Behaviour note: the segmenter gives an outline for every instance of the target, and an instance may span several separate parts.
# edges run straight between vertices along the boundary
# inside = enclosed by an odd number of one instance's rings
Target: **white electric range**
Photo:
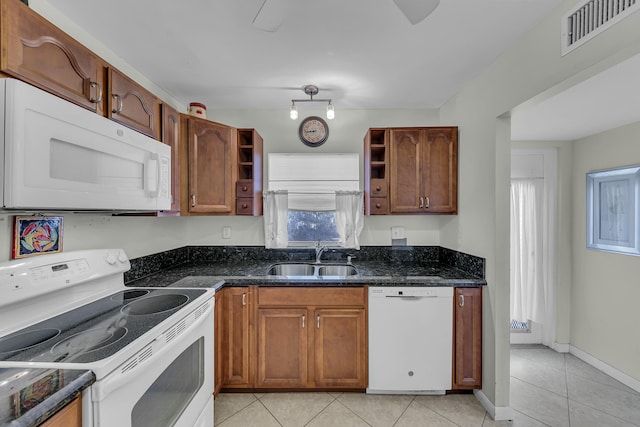
[[[72,369],[86,369],[95,372],[96,382],[83,391],[83,426],[100,427],[155,426],[213,426],[214,308],[214,289],[133,288],[124,286],[124,272],[130,268],[130,262],[122,249],[109,249],[58,253],[0,263],[0,367],[6,375],[27,372],[29,368]]]

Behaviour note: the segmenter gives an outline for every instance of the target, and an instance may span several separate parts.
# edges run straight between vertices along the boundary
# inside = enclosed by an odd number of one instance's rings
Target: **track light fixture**
[[[318,87],[314,85],[306,85],[303,89],[306,94],[310,96],[310,99],[292,99],[292,104],[290,108],[290,118],[294,120],[298,118],[298,113],[296,103],[299,102],[327,102],[326,115],[329,120],[333,119],[335,116],[335,112],[333,104],[331,99],[314,99],[313,96],[318,94],[319,90]]]

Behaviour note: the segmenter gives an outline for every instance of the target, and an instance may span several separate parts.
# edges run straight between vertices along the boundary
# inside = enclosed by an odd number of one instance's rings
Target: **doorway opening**
[[[543,344],[551,346],[555,340],[556,322],[555,311],[556,307],[555,252],[556,244],[555,221],[556,216],[557,152],[552,149],[514,149],[511,154],[510,261],[510,342],[514,344]]]

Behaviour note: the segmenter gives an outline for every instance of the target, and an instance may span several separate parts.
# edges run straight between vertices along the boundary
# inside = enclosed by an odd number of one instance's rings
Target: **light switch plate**
[[[222,237],[225,239],[229,239],[231,238],[232,230],[231,226],[224,226],[222,230]]]

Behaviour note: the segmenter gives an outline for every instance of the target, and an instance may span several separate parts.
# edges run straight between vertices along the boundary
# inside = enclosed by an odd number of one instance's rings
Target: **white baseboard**
[[[496,407],[486,396],[481,390],[474,390],[474,394],[475,396],[493,420],[499,421],[512,420],[513,418],[513,411],[511,407]]]
[[[559,343],[555,342],[551,347],[552,349],[560,353],[569,353],[570,351],[570,344],[566,343]]]
[[[624,373],[578,348],[571,345],[569,345],[569,353],[577,357],[592,366],[600,370],[613,378],[640,393],[640,381]]]

